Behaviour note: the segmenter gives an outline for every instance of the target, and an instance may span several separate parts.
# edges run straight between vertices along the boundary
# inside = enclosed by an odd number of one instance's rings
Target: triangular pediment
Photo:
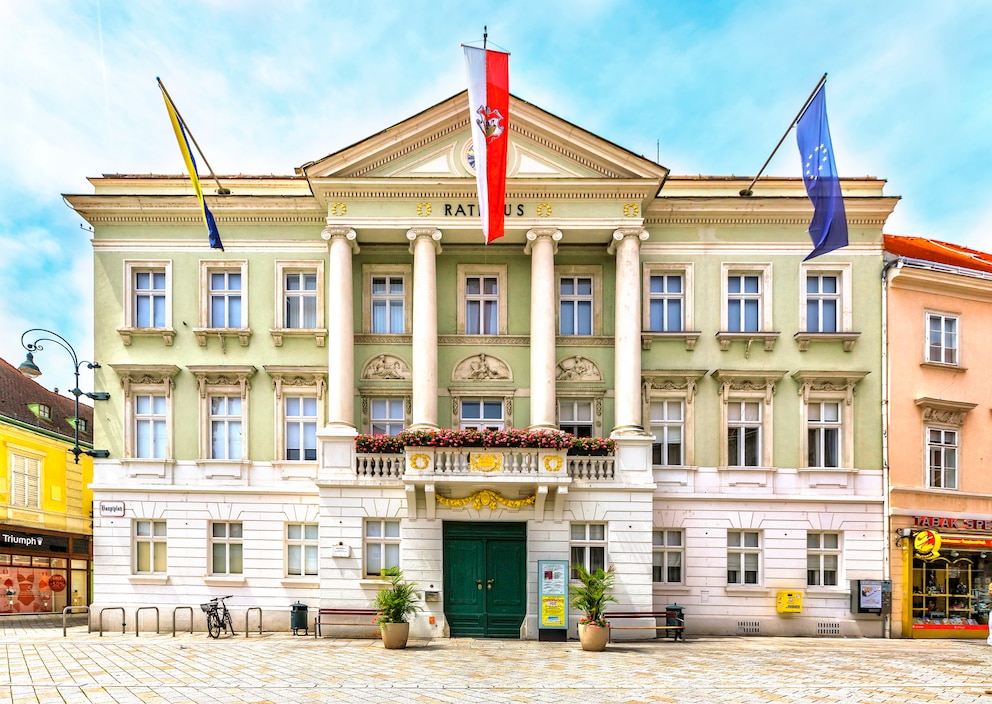
[[[299,170],[313,180],[385,179],[475,179],[467,93],[463,92],[404,121],[349,147],[302,166]],[[660,183],[667,175],[667,169],[557,117],[521,99],[511,96],[507,176],[511,179],[556,179],[575,180],[646,179]]]

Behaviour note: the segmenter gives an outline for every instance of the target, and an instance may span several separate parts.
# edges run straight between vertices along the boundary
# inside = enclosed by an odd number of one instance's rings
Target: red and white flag
[[[509,113],[508,68],[508,53],[464,46],[468,79],[468,95],[479,201],[483,232],[487,244],[504,235],[504,213]]]

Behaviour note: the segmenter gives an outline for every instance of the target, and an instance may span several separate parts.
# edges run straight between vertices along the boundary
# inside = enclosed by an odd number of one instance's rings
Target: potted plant
[[[415,589],[416,583],[404,581],[401,570],[397,567],[383,569],[382,574],[388,581],[388,585],[380,589],[373,604],[379,612],[377,622],[380,626],[384,647],[388,649],[406,648],[409,632],[409,617],[421,609]]]
[[[579,622],[578,628],[580,642],[583,650],[592,651],[603,651],[609,639],[609,624],[605,616],[606,604],[618,601],[612,596],[615,574],[613,566],[606,570],[599,568],[592,572],[588,571],[581,565],[575,565],[573,568],[578,575],[580,585],[570,585],[571,601],[572,607],[586,614]]]

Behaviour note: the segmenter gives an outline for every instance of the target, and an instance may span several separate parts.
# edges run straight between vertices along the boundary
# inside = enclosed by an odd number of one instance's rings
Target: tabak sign
[[[914,526],[920,528],[934,528],[946,530],[967,530],[984,531],[992,533],[992,519],[958,518],[935,516],[914,516]]]

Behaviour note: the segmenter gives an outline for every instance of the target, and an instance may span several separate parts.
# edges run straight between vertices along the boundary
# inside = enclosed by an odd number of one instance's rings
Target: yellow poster
[[[560,627],[565,626],[565,601],[562,596],[542,595],[540,625],[543,627]]]

